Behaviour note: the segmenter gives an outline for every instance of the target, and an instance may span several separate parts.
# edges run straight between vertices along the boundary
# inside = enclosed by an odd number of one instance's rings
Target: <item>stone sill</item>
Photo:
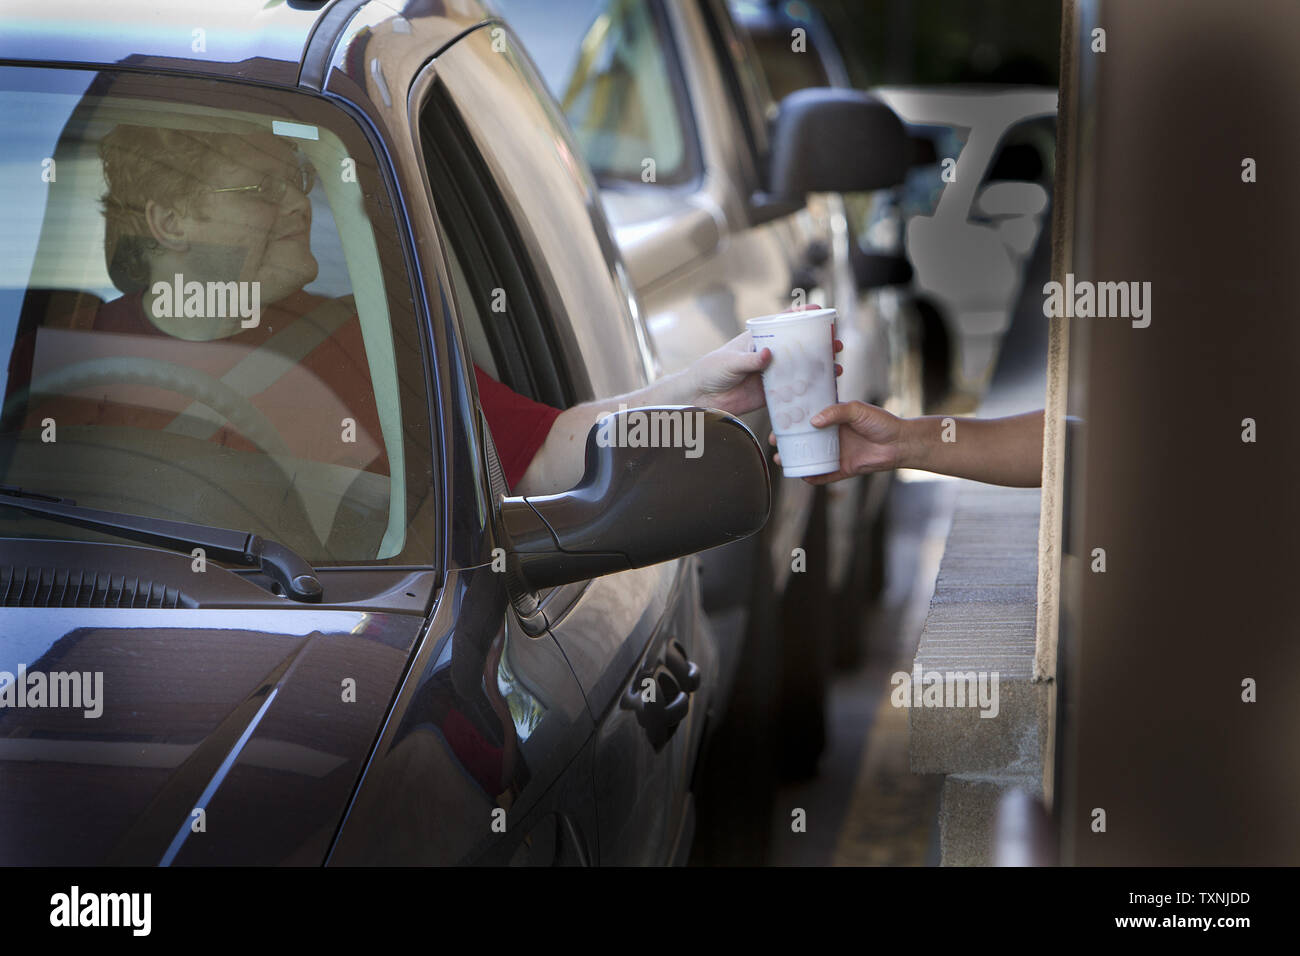
[[[953,519],[930,608],[913,665],[913,674],[985,674],[986,689],[992,691],[991,675],[997,673],[997,716],[981,717],[980,706],[911,706],[909,710],[911,768],[916,773],[1003,775],[1023,778],[1041,775],[1047,738],[1049,685],[1034,680],[1036,621],[1038,525],[1041,496],[1039,489],[1012,489],[965,481],[958,494]]]

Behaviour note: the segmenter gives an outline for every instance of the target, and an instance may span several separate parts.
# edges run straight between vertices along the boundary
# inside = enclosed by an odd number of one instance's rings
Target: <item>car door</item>
[[[426,343],[401,343],[429,355],[429,399],[438,458],[438,493],[427,505],[442,512],[444,534],[430,544],[447,563],[437,597],[328,860],[333,865],[561,864],[595,862],[598,839],[591,766],[594,726],[581,685],[537,608],[513,600],[511,584],[493,558],[499,538],[493,506],[496,457],[476,386],[474,344],[465,334],[467,311],[474,306],[451,264],[479,254],[478,237],[449,219],[458,208],[445,182],[428,175],[419,122],[428,87],[441,64],[418,71],[435,47],[422,32],[427,23],[365,10],[367,29],[349,30],[326,74],[326,92],[344,98],[368,120],[388,164],[394,205],[406,240],[412,296],[423,318]],[[519,370],[518,357],[536,344],[514,336],[514,327],[502,330],[499,360],[486,371]],[[527,386],[558,402],[574,384],[532,379]],[[381,49],[364,50],[378,30],[393,41]],[[412,80],[422,74],[427,86],[412,94]],[[459,243],[459,260],[449,243]]]
[[[462,237],[474,232],[479,244],[448,242],[461,278],[455,296],[472,350],[495,364],[503,382],[531,398],[557,404],[626,391],[645,382],[645,355],[639,343],[628,290],[590,179],[567,130],[508,31],[494,25],[470,33],[440,55],[418,80],[414,94],[435,204],[446,224],[458,219]],[[703,729],[713,652],[698,624],[699,601],[696,563],[692,557],[537,593],[515,580],[512,595],[516,612],[531,616],[526,627],[547,628],[576,674],[597,729],[592,758],[600,838],[600,863],[658,863],[670,861],[689,841],[688,783]],[[455,199],[440,200],[436,181],[455,180]],[[490,258],[497,269],[481,269]]]

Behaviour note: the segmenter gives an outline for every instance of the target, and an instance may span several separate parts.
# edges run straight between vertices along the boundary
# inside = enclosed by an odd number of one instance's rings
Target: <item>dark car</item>
[[[239,864],[660,863],[684,860],[692,837],[691,783],[717,696],[718,653],[702,613],[696,552],[756,532],[771,506],[763,449],[738,420],[704,409],[617,410],[574,449],[581,483],[556,495],[510,496],[541,409],[622,393],[644,384],[650,364],[636,310],[590,176],[557,110],[509,32],[474,5],[360,3],[45,5],[0,27],[0,114],[5,128],[0,288],[0,864]],[[639,416],[690,415],[703,453],[605,439]]]

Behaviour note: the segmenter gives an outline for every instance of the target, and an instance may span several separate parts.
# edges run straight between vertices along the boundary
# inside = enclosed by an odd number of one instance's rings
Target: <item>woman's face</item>
[[[302,166],[296,151],[286,142],[268,133],[240,137],[236,160],[223,155],[212,158],[206,171],[204,191],[189,215],[182,218],[189,245],[186,280],[260,282],[260,300],[267,305],[297,291],[316,277],[319,266],[310,250],[311,202],[302,190]],[[239,187],[262,186],[260,190]]]

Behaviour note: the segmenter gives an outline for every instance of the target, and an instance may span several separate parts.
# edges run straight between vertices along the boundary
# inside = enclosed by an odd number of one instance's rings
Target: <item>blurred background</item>
[[[807,6],[820,12],[842,44],[846,67],[853,85],[863,88],[879,84],[947,84],[988,83],[1056,86],[1058,82],[1061,11],[1059,4],[1018,0],[818,0],[810,5],[800,0],[786,7]]]
[[[835,308],[843,351],[839,398],[871,402],[898,414],[1001,416],[1044,408],[1049,325],[1042,315],[1042,287],[1050,277],[1062,7],[1039,0],[494,0],[548,85],[594,173],[662,372],[672,372],[741,331],[745,319],[812,302]],[[973,484],[904,471],[863,476],[814,490],[773,470],[773,514],[761,537],[703,555],[704,606],[724,661],[738,661],[730,703],[697,780],[696,863],[922,865],[991,862],[990,824],[1001,796],[1019,787],[1040,798],[1046,772],[1007,758],[1026,737],[1041,738],[1045,685],[1033,683],[1038,489],[1003,489],[983,498]],[[829,127],[817,133],[855,188],[839,192],[810,190],[795,203],[768,194],[766,181],[789,97],[811,90],[865,90],[889,107],[904,132],[902,170],[879,182],[851,175],[872,165],[872,140]],[[1006,671],[1009,703],[1001,720],[969,720],[973,712],[913,713],[890,702],[891,678],[921,660],[946,668],[974,645]],[[953,611],[946,627],[927,627],[941,606]],[[991,786],[988,773],[1010,765],[1015,772]],[[758,435],[768,431],[765,421],[745,419]],[[965,573],[944,573],[943,559]]]
[[[1058,4],[1016,0],[730,0],[731,13],[753,42],[774,98],[808,86],[849,85],[874,92],[890,104],[914,139],[915,156],[900,187],[845,198],[850,223],[864,252],[902,255],[911,267],[911,282],[884,286],[873,293],[877,309],[911,312],[921,339],[922,378],[919,405],[902,411],[998,417],[1044,406],[1049,325],[1041,318],[1039,290],[1049,278],[1062,10]],[[945,550],[958,563],[980,551],[1020,556],[1018,581],[996,580],[1000,590],[1018,586],[1026,609],[1035,574],[1022,560],[1036,549],[1038,489],[996,491],[996,513],[985,498],[963,498],[955,541],[951,539],[960,496],[972,483],[905,471],[890,489],[880,531],[883,584],[848,654],[841,654],[826,696],[826,746],[814,774],[781,780],[770,831],[770,863],[790,865],[928,865],[993,862],[988,820],[996,816],[995,802],[1015,786],[971,787],[960,779],[968,765],[946,758],[926,761],[935,748],[912,737],[914,722],[889,700],[891,675],[913,669],[932,605],[950,593],[936,587]],[[789,816],[798,807],[818,824],[801,833],[792,829]],[[791,30],[805,28],[808,56],[792,49]],[[949,584],[968,599],[970,577],[948,574]],[[946,660],[944,644],[931,639],[927,644],[936,667]],[[928,725],[929,738],[955,737],[954,727]],[[1040,782],[1027,775],[1011,782],[1037,794]],[[998,617],[1014,617],[1018,610],[1002,605]],[[961,640],[973,633],[970,625],[957,625]]]
[[[1062,9],[1039,0],[592,0],[496,0],[539,68],[593,169],[663,371],[672,371],[736,333],[746,317],[780,311],[805,300],[835,307],[845,347],[839,398],[870,401],[901,415],[1002,415],[1044,408],[1048,335],[1040,293],[1050,271]],[[913,737],[928,718],[890,704],[891,677],[931,654],[936,665],[951,663],[940,635],[923,636],[934,604],[944,602],[943,556],[1001,575],[995,582],[947,579],[954,589],[991,584],[1020,603],[965,608],[949,636],[969,641],[973,619],[1015,646],[1012,658],[1027,682],[1032,674],[1038,490],[1016,488],[963,507],[969,483],[902,472],[867,476],[819,490],[775,475],[773,516],[761,540],[704,557],[705,606],[725,659],[740,657],[733,702],[705,763],[693,860],[698,863],[923,865],[991,862],[988,826],[995,801],[1014,786],[972,787],[962,775],[983,752],[970,743],[969,712],[924,728],[926,744]],[[761,185],[785,99],[801,90],[826,87],[869,91],[892,110],[907,134],[904,172],[881,188],[810,195],[805,208],[765,203]],[[995,765],[1023,732],[1019,717],[1043,712],[1042,686],[1023,689],[1026,713],[977,723]],[[1021,768],[1013,783],[1041,795],[1043,775]],[[964,752],[966,762],[926,757],[926,747]],[[790,573],[795,546],[807,557],[808,574]],[[825,131],[828,150],[845,149],[838,130]]]

